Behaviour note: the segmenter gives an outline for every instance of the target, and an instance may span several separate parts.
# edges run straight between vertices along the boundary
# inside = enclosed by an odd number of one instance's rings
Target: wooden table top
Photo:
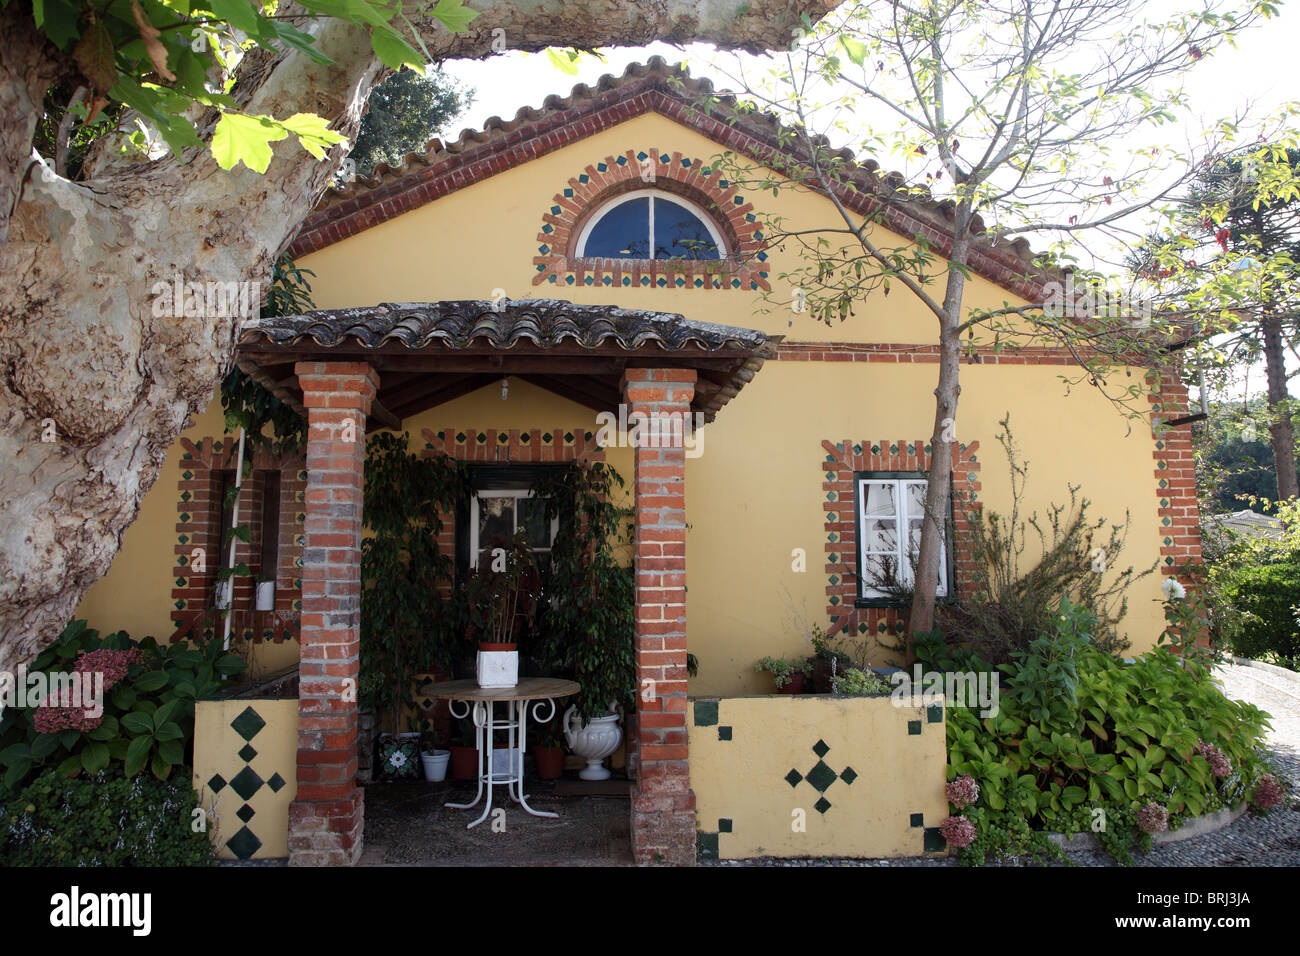
[[[423,691],[425,696],[457,700],[509,701],[567,697],[579,693],[581,686],[573,681],[548,677],[544,678],[521,678],[513,687],[480,688],[474,679],[454,680],[427,685]]]

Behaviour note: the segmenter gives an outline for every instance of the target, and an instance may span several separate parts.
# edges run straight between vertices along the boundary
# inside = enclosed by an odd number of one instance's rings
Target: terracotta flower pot
[[[478,647],[481,652],[512,652],[517,650],[517,643],[503,643],[479,642]]]
[[[451,748],[451,775],[454,780],[474,780],[478,773],[478,751],[476,747],[461,746],[452,744]]]
[[[558,779],[562,776],[564,760],[564,750],[559,747],[537,745],[533,746],[533,755],[536,763],[538,778],[547,780]]]
[[[789,676],[789,681],[779,688],[778,692],[782,694],[800,695],[804,693],[805,689],[805,675],[801,672],[795,672]]]

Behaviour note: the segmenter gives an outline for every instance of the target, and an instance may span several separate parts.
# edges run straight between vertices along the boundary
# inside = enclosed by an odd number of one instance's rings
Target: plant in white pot
[[[465,584],[471,620],[471,634],[477,635],[478,647],[476,675],[480,687],[513,687],[518,680],[518,638],[528,630],[536,612],[541,588],[541,580],[533,559],[527,532],[522,530],[512,539],[494,536],[480,560],[480,567],[473,571]]]
[[[427,730],[421,734],[421,750],[420,757],[425,780],[431,782],[443,782],[447,774],[451,753],[450,749],[437,749],[437,734],[432,730]]]

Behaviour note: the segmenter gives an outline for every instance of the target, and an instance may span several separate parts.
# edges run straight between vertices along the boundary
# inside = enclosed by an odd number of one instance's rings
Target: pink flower
[[[38,733],[56,733],[65,730],[74,730],[85,733],[95,729],[102,723],[103,715],[93,717],[86,714],[91,702],[83,698],[95,685],[90,681],[83,681],[81,692],[83,699],[80,706],[74,706],[71,687],[63,686],[61,694],[36,708],[33,714],[33,725]],[[143,657],[137,648],[125,650],[101,649],[80,653],[73,666],[74,673],[91,675],[102,674],[102,690],[106,691],[124,678],[132,664],[143,661]]]
[[[1149,835],[1164,831],[1168,828],[1168,814],[1166,808],[1154,802],[1149,802],[1138,811],[1138,823],[1143,832]]]
[[[103,689],[107,690],[126,677],[130,664],[141,662],[143,658],[138,649],[132,648],[127,650],[100,649],[80,654],[74,665],[74,671],[92,674],[98,672],[103,673]]]
[[[1274,775],[1270,774],[1263,774],[1257,783],[1252,795],[1253,802],[1261,809],[1269,809],[1281,803],[1284,797],[1283,789]]]
[[[980,793],[979,787],[975,780],[969,775],[961,775],[946,785],[945,791],[948,802],[959,810],[965,809],[978,801]]]
[[[976,837],[976,830],[974,824],[964,816],[948,816],[940,825],[940,831],[950,845],[959,849],[970,845]]]
[[[1232,772],[1232,766],[1228,758],[1215,745],[1206,743],[1199,739],[1194,752],[1206,759],[1209,763],[1214,776],[1221,778],[1229,776]]]

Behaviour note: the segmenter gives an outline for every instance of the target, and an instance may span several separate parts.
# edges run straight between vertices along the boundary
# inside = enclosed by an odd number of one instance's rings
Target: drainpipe
[[[239,508],[243,477],[243,456],[245,440],[245,429],[240,426],[237,456],[236,494],[232,514],[232,533],[228,558],[228,568],[232,570],[232,575],[226,578],[227,598],[224,620],[223,650],[229,651],[232,622],[231,616],[233,611],[233,570],[236,564],[236,548],[238,539],[233,533],[239,522]]]

